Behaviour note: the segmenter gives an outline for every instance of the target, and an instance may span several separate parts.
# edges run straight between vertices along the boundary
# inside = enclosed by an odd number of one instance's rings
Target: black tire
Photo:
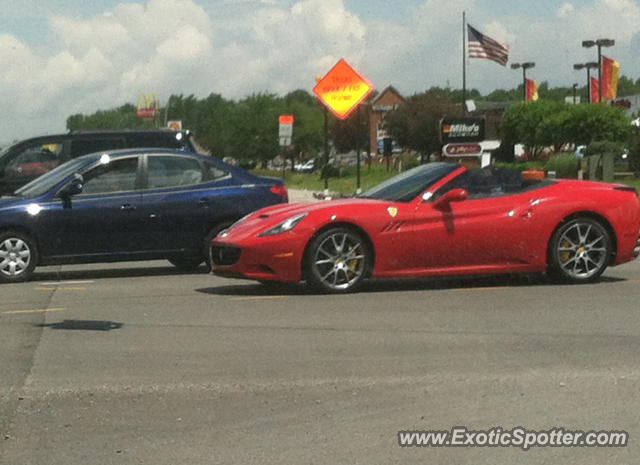
[[[586,217],[579,217],[562,224],[555,232],[549,245],[549,274],[556,281],[567,283],[588,283],[597,280],[602,274],[610,263],[612,251],[612,240],[609,232],[599,221]]]
[[[35,242],[28,234],[18,231],[5,231],[0,234],[0,282],[10,283],[26,281],[31,277],[36,266],[38,258],[38,252]]]
[[[180,270],[187,271],[193,271],[197,270],[199,266],[203,263],[203,257],[198,258],[194,257],[172,257],[168,259],[170,263]]]
[[[337,227],[326,230],[314,238],[306,249],[304,264],[307,283],[323,293],[343,293],[355,291],[367,276],[371,265],[372,256],[368,244],[362,236],[354,230],[343,227]]]
[[[210,255],[209,251],[211,242],[216,235],[221,231],[233,224],[229,222],[224,222],[213,227],[207,234],[203,240],[200,256],[177,256],[169,257],[168,261],[177,268],[184,271],[194,271],[198,269],[204,261],[208,271],[210,268]]]
[[[211,257],[210,255],[211,243],[213,240],[220,232],[229,227],[234,223],[230,221],[227,221],[216,225],[211,229],[205,237],[203,241],[203,255],[206,266],[207,264],[207,269],[211,270]]]

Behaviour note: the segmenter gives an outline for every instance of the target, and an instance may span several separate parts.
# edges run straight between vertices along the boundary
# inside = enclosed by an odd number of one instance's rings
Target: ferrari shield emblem
[[[391,217],[396,217],[398,213],[398,208],[394,206],[391,206],[386,209]]]

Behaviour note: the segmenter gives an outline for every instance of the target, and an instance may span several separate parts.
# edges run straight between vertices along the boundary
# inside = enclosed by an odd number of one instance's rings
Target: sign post
[[[322,78],[317,83],[313,90],[316,95],[323,104],[337,117],[342,120],[346,119],[374,90],[374,86],[365,77],[360,74],[348,63],[344,59],[340,59],[328,73]],[[357,191],[360,192],[360,171],[359,154],[358,152],[357,169]],[[328,154],[325,148],[325,167],[328,163]],[[327,181],[325,178],[325,191],[327,191]]]
[[[292,144],[291,143],[293,131],[294,115],[290,114],[283,114],[279,116],[279,144],[282,148]]]
[[[293,125],[295,118],[293,114],[283,114],[279,116],[279,145],[281,148],[281,153],[283,160],[283,169],[282,167],[283,178],[285,177],[286,163],[287,159],[285,153],[285,148],[291,145],[292,141]],[[293,159],[292,161],[292,169],[293,167]]]

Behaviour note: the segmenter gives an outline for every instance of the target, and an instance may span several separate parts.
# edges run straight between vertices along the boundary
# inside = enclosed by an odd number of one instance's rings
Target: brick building
[[[370,102],[369,121],[369,129],[370,133],[369,138],[370,143],[369,152],[375,154],[382,151],[383,140],[388,136],[385,130],[384,121],[385,115],[396,108],[406,102],[404,98],[393,86],[388,86]]]

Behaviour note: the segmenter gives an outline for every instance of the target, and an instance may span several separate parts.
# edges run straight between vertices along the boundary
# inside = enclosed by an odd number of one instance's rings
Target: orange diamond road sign
[[[341,119],[346,119],[353,110],[374,91],[374,86],[343,59],[340,59],[336,65],[322,78],[318,82],[313,90],[324,105],[335,115]]]

